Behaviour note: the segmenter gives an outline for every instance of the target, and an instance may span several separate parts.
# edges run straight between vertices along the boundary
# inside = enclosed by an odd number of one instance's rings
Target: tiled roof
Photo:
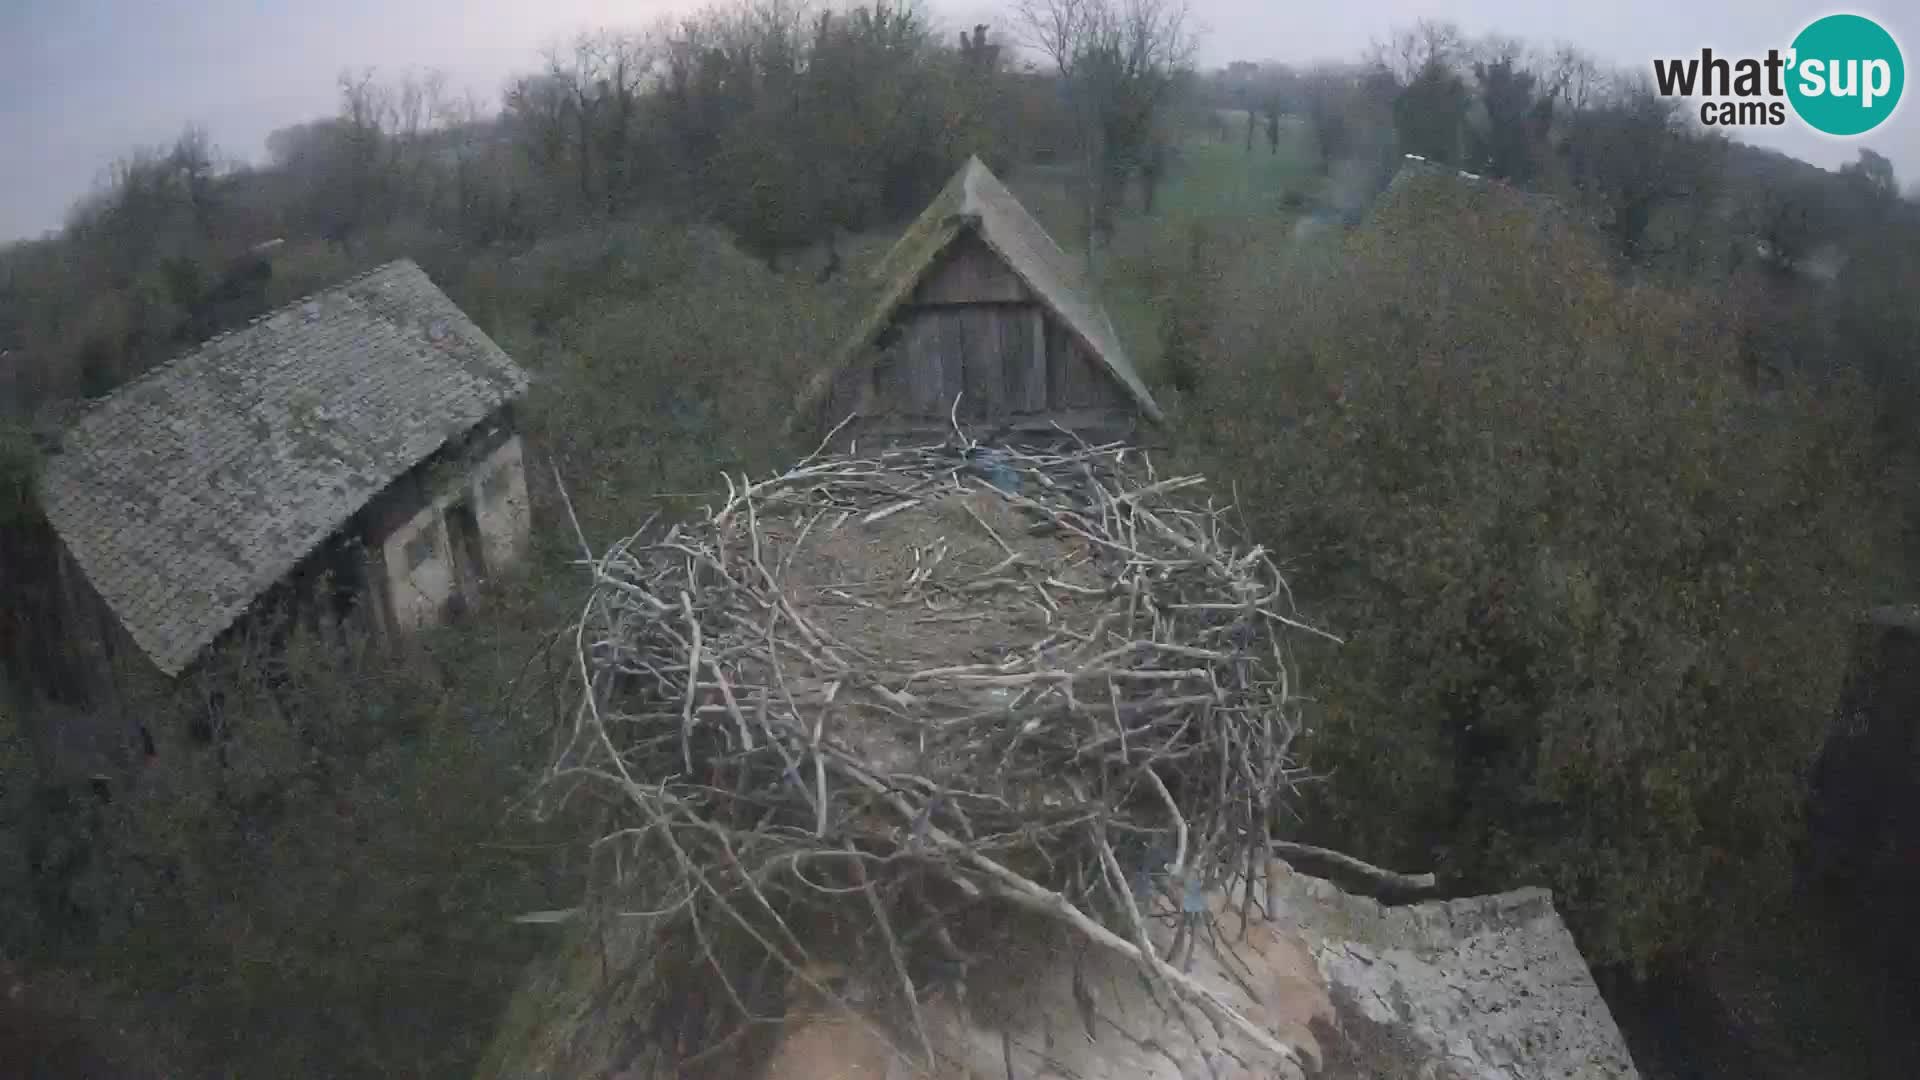
[[[1128,391],[1145,414],[1158,421],[1163,415],[1125,353],[1108,315],[1090,293],[1082,272],[1008,190],[977,157],[968,160],[882,259],[873,273],[879,297],[831,363],[808,383],[799,402],[799,412],[806,415],[826,397],[835,374],[857,361],[946,248],[970,228],[983,239]]]
[[[393,262],[229,332],[113,391],[73,423],[44,471],[40,489],[47,516],[100,596],[162,673],[176,675],[259,597],[394,480],[526,389],[528,377],[410,261]]]

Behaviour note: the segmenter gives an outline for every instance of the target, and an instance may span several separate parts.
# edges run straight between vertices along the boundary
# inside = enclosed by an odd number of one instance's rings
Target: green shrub
[[[710,230],[662,229],[658,246],[672,258],[635,278],[631,290],[577,300],[562,319],[520,356],[538,375],[525,415],[530,439],[559,469],[589,537],[597,546],[626,535],[652,510],[686,510],[704,499],[678,497],[723,489],[721,470],[762,472],[788,449],[783,430],[804,374],[827,353],[835,333],[847,326],[844,290],[818,287],[801,275],[775,275]],[[555,505],[548,520],[564,523],[564,511]]]
[[[12,528],[38,517],[34,487],[41,457],[30,432],[23,424],[0,419],[0,529]]]
[[[68,857],[57,868],[42,858],[37,908],[1,894],[0,954],[23,957],[31,968],[82,972],[105,1008],[150,1005],[148,1022],[178,1032],[196,1060],[178,1065],[184,1075],[453,1076],[468,1074],[541,937],[510,917],[563,903],[572,893],[557,843],[512,813],[541,765],[558,671],[534,628],[558,620],[524,584],[489,617],[428,634],[398,654],[352,634],[344,649],[302,632],[278,655],[241,644],[220,653],[206,670],[129,705],[144,717],[159,750],[105,803],[83,787],[41,799],[37,818],[23,822],[30,847]],[[0,779],[0,791],[22,778],[18,760]]]
[[[1386,861],[1433,865],[1470,889],[1536,882],[1553,887],[1595,962],[1644,961],[1736,920],[1787,874],[1803,782],[1837,695],[1852,621],[1869,598],[1879,517],[1862,437],[1869,411],[1850,387],[1752,393],[1737,375],[1736,333],[1711,303],[1615,279],[1595,242],[1509,192],[1436,178],[1395,190],[1370,223],[1335,248],[1255,253],[1233,275],[1242,288],[1224,299],[1194,430],[1258,534],[1294,557],[1301,598],[1349,642],[1310,662],[1323,704],[1308,745],[1320,771],[1310,828]]]

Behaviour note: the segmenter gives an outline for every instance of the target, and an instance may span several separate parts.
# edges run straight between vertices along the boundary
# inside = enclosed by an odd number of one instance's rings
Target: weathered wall
[[[487,567],[490,575],[511,568],[524,556],[530,540],[531,520],[522,439],[516,435],[491,453],[476,469],[470,492],[483,541]]]
[[[909,303],[919,305],[991,303],[995,302],[1022,303],[1032,300],[1031,294],[1015,273],[975,234],[970,232],[957,238],[916,287]]]
[[[436,623],[454,593],[454,569],[444,517],[445,501],[435,499],[387,537],[381,548],[386,577],[386,592],[394,627],[403,630],[416,629]]]
[[[1053,420],[1076,430],[1128,427],[1135,408],[1124,390],[984,242],[969,233],[955,242],[896,312],[894,322],[866,358],[837,376],[820,421],[829,428],[853,412],[863,416],[858,428],[865,433],[937,431],[946,427],[957,396],[961,422],[990,427],[1009,423],[1041,428]]]
[[[382,492],[282,579],[255,599],[248,612],[207,647],[213,650],[262,625],[261,619],[318,615],[362,587],[382,629],[407,628],[434,622],[454,594],[454,578],[444,512],[462,498],[472,502],[488,575],[510,568],[524,557],[530,542],[530,512],[522,444],[509,407],[501,409]],[[128,711],[129,692],[160,675],[52,532],[42,524],[31,536],[17,528],[0,537],[0,556],[15,552],[5,541],[28,542],[38,569],[12,578],[0,572],[0,664],[5,672],[0,688],[67,708],[72,713],[47,740],[57,774],[101,772],[106,747],[119,748],[138,740],[141,716]],[[432,547],[432,559],[409,570],[407,544],[424,536]]]
[[[1433,1080],[1547,1080],[1551,1078],[1633,1078],[1638,1076],[1618,1029],[1581,954],[1544,889],[1522,889],[1495,895],[1393,906],[1345,893],[1323,880],[1289,874],[1282,879],[1280,908],[1312,953],[1339,1016],[1340,1038],[1329,1041],[1328,1075]]]
[[[427,497],[427,503],[387,535],[380,546],[387,601],[393,623],[399,629],[414,629],[436,623],[457,594],[464,594],[455,561],[454,538],[448,526],[448,512],[459,502],[472,506],[480,534],[486,575],[510,568],[524,553],[531,532],[522,440],[515,434]]]
[[[128,660],[140,660],[139,649],[98,594],[64,543],[37,512],[0,526],[0,680],[26,700],[43,700],[84,710],[113,703]]]

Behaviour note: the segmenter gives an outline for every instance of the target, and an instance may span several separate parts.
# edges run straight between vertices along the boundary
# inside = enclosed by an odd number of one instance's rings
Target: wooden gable
[[[896,310],[866,361],[842,370],[828,399],[829,425],[856,411],[883,426],[944,426],[959,397],[959,419],[975,423],[1058,418],[1064,423],[1096,416],[1132,414],[1126,390],[990,246],[969,229],[944,250]]]
[[[974,233],[970,231],[963,234],[951,244],[914,290],[908,306],[956,304],[1008,303],[1033,303],[1035,297],[1007,264]]]

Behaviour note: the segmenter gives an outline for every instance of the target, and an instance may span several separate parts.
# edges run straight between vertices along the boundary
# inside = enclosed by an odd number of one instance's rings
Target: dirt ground
[[[786,569],[778,575],[794,595],[803,615],[861,654],[901,671],[972,662],[997,663],[1014,642],[1040,640],[1055,617],[1032,602],[990,585],[996,579],[1014,580],[1025,570],[1006,564],[1010,556],[1083,588],[1103,588],[1107,583],[1087,564],[1090,557],[1082,545],[1028,532],[1034,522],[1009,501],[990,491],[939,493],[921,505],[868,524],[857,517],[827,533],[831,520],[821,521],[795,550],[796,526],[770,528],[775,554]]]

